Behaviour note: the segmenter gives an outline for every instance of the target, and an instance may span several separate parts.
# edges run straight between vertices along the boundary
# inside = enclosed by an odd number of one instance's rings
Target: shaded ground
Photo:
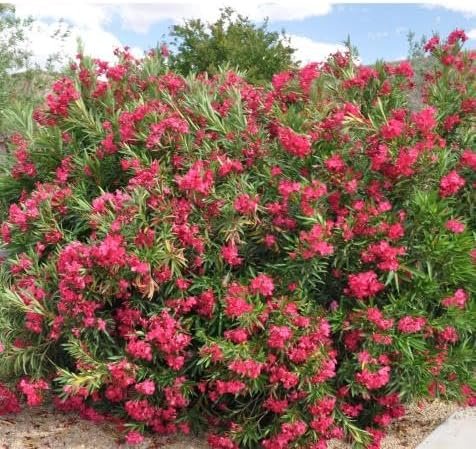
[[[0,417],[0,449],[111,449],[128,447],[118,443],[119,435],[113,425],[96,425],[80,419],[74,415],[65,415],[43,408],[38,409],[26,410],[16,416]],[[451,414],[460,408],[455,404],[436,400],[430,403],[424,403],[410,406],[407,415],[389,428],[389,433],[384,441],[382,449],[415,449],[420,442]],[[143,444],[134,447],[138,449],[207,449],[207,445],[203,439],[188,437],[176,437],[168,439],[149,436]],[[330,445],[330,449],[346,449],[350,447],[340,442]]]

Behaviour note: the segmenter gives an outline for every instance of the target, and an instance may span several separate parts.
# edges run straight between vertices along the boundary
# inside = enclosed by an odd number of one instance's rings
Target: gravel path
[[[26,410],[16,416],[0,417],[0,449],[104,449],[125,448],[129,446],[119,444],[117,433],[112,425],[96,425],[80,419],[74,415],[65,415],[43,408],[38,409]],[[408,409],[408,414],[389,428],[389,433],[383,442],[382,449],[415,449],[420,442],[441,423],[454,412],[461,408],[454,404],[436,400],[432,402],[412,405]],[[199,438],[187,437],[168,439],[156,437],[148,437],[144,443],[135,447],[139,449],[208,449],[207,444]],[[330,449],[349,449],[348,445],[338,442],[330,445]]]

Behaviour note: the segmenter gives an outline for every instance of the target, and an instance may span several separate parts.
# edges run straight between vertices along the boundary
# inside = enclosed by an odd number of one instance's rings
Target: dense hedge
[[[51,395],[59,410],[74,411],[91,420],[115,419],[127,432],[126,441],[138,443],[144,430],[167,433],[207,430],[212,448],[325,449],[327,439],[342,438],[376,449],[388,423],[404,414],[404,402],[429,394],[474,402],[474,303],[469,299],[475,288],[474,240],[475,124],[475,53],[460,49],[466,35],[457,29],[441,44],[436,37],[427,43],[428,56],[436,61],[427,75],[421,110],[410,110],[413,70],[409,63],[357,66],[348,54],[336,54],[326,62],[275,75],[272,87],[254,87],[234,73],[184,79],[168,71],[162,56],[154,53],[140,61],[123,52],[116,66],[81,56],[68,77],[56,81],[41,110],[34,111],[35,124],[11,139],[12,161],[0,180],[0,196],[9,209],[0,231],[9,255],[2,267],[0,306],[0,413],[17,411],[22,397],[33,407]]]

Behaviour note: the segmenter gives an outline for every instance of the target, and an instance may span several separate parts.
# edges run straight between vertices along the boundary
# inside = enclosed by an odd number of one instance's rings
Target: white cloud
[[[86,3],[75,3],[71,2],[51,3],[31,2],[16,4],[16,11],[19,16],[25,17],[30,16],[35,19],[31,30],[28,34],[28,48],[33,54],[33,61],[43,65],[51,54],[57,53],[67,59],[75,56],[78,48],[78,39],[81,39],[86,54],[109,61],[115,60],[114,49],[123,47],[123,44],[117,36],[104,28],[110,21],[114,5],[98,5]],[[69,30],[68,36],[63,39],[53,38],[54,33],[58,30]],[[142,49],[133,48],[133,54],[142,56]],[[59,21],[64,18],[64,22]]]
[[[23,2],[15,4],[17,14],[21,16],[31,16],[35,18],[58,20],[62,18],[69,22],[80,27],[95,28],[102,26],[110,21],[111,13],[115,5],[101,5],[84,2],[39,2],[31,1],[29,2]]]
[[[64,57],[69,58],[76,56],[78,48],[78,39],[81,39],[84,50],[86,54],[102,59],[110,61],[114,60],[113,50],[118,47],[122,47],[120,40],[113,34],[104,30],[100,27],[72,26],[69,29],[69,35],[63,39],[59,39],[52,37],[58,28],[66,29],[65,25],[57,21],[52,22],[40,21],[36,21],[28,35],[29,41],[29,48],[33,54],[34,61],[43,65],[51,54],[58,53]]]
[[[474,28],[470,30],[466,33],[468,37],[468,39],[472,40],[476,40],[476,28]]]
[[[28,1],[16,3],[17,14],[24,17],[31,16],[36,19],[36,24],[30,35],[30,47],[37,62],[44,63],[50,54],[59,52],[69,56],[74,56],[77,48],[77,38],[81,37],[87,54],[107,60],[113,60],[113,49],[128,43],[122,43],[117,36],[104,28],[111,22],[112,16],[116,15],[120,18],[122,27],[140,33],[147,33],[153,24],[167,20],[179,23],[185,18],[200,18],[207,21],[212,21],[219,17],[221,7],[230,6],[252,20],[259,21],[267,17],[271,20],[300,20],[308,17],[328,14],[331,9],[331,1],[312,2],[305,0],[295,0],[291,2],[284,0],[267,0],[255,2],[244,0],[212,0],[197,2],[190,0],[157,0],[153,3],[143,0],[138,3],[134,0],[124,2],[118,1],[113,4],[96,4],[88,2],[64,2],[48,3]],[[314,53],[314,59],[323,57],[328,51],[332,51],[336,48],[333,44],[315,43],[310,39],[299,37],[295,44],[302,47],[300,59],[306,60],[311,48]],[[59,19],[64,19],[70,26],[71,35],[62,42],[50,37],[59,25]],[[132,51],[134,55],[142,55],[142,49],[135,47]]]
[[[228,6],[232,7],[241,14],[257,21],[268,17],[270,21],[287,20],[299,20],[309,17],[328,14],[331,10],[331,1],[326,0],[320,1],[295,0],[291,2],[284,0],[264,0],[259,1],[243,0],[211,0],[203,1],[181,0],[156,0],[152,2],[148,0],[131,0],[127,1],[117,1],[113,4],[97,4],[89,2],[65,2],[47,3],[30,1],[17,3],[17,10],[20,15],[31,15],[35,17],[58,19],[62,18],[79,26],[92,27],[107,24],[113,14],[118,14],[124,28],[140,33],[146,33],[153,24],[166,20],[170,20],[176,23],[191,17],[206,20],[215,20],[220,14],[219,9]]]
[[[428,7],[440,7],[457,12],[462,13],[471,17],[476,15],[476,3],[472,0],[430,0],[423,3]]]
[[[338,51],[345,51],[346,49],[344,45],[336,43],[329,43],[313,41],[313,40],[307,37],[291,34],[287,36],[290,37],[291,45],[297,49],[294,55],[297,60],[300,60],[304,64],[311,62],[318,62],[325,61],[329,55]]]

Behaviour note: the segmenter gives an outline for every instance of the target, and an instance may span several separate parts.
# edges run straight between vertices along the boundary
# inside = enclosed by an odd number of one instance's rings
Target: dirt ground
[[[26,410],[17,415],[0,417],[0,449],[105,449],[124,448],[129,447],[118,443],[120,437],[112,425],[96,425],[81,419],[74,415],[66,415],[43,408]],[[460,408],[456,404],[437,401],[410,406],[406,416],[390,426],[388,435],[384,441],[382,449],[414,449],[429,433],[454,412]],[[167,439],[156,437],[148,437],[142,444],[134,447],[138,449],[208,449],[207,443],[202,439],[191,437],[176,437]],[[348,445],[338,442],[330,444],[330,449],[349,449]]]

